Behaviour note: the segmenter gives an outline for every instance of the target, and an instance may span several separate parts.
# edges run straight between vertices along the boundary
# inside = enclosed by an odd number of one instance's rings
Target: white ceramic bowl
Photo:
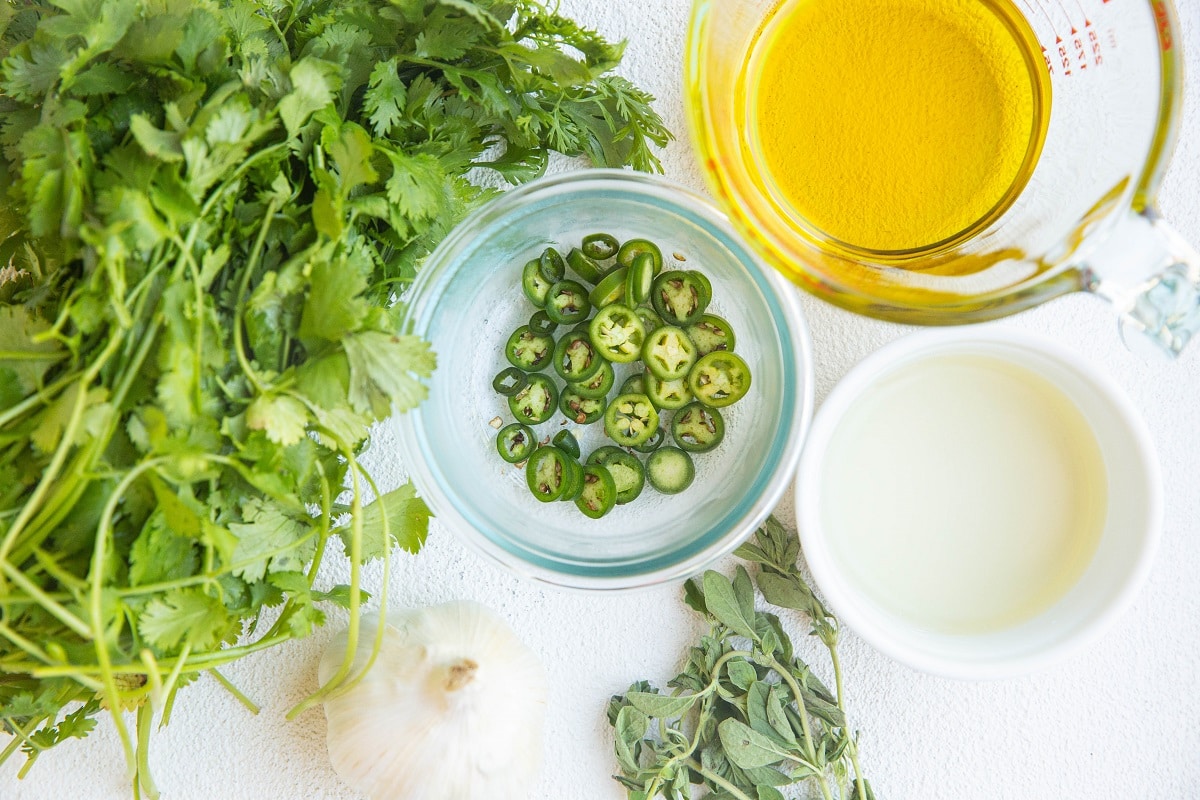
[[[589,170],[542,179],[510,191],[483,206],[452,231],[428,259],[411,291],[406,329],[430,341],[440,360],[424,404],[399,418],[403,461],[438,518],[467,542],[511,571],[545,582],[582,589],[632,588],[685,578],[736,548],[766,517],[792,482],[813,405],[811,347],[796,288],[763,263],[732,231],[725,217],[701,196],[661,178],[614,170]],[[505,399],[492,390],[492,379],[506,364],[503,343],[534,311],[520,289],[521,267],[550,244],[562,248],[596,231],[607,231],[622,240],[644,236],[660,243],[668,260],[679,254],[706,273],[713,285],[713,311],[729,320],[737,336],[736,350],[749,364],[754,377],[749,394],[725,413],[727,435],[720,448],[696,456],[696,481],[687,491],[669,497],[647,489],[635,502],[617,508],[598,521],[585,518],[572,503],[539,503],[528,491],[524,470],[507,465],[497,457],[492,417],[512,421]],[[586,453],[608,442],[598,425],[570,427]],[[540,439],[563,430],[562,415],[534,428]]]
[[[861,362],[835,387],[816,414],[801,461],[796,488],[797,521],[805,557],[817,584],[833,609],[851,629],[881,652],[920,671],[961,679],[993,679],[1034,672],[1094,639],[1126,609],[1149,572],[1161,529],[1162,493],[1158,463],[1147,428],[1125,393],[1111,378],[1052,341],[1001,327],[931,331],[912,335],[883,348]],[[1108,474],[1107,517],[1094,555],[1082,575],[1055,604],[1024,622],[986,633],[948,634],[915,624],[867,596],[839,565],[822,522],[821,474],[831,440],[840,421],[867,389],[910,364],[933,355],[984,355],[1006,360],[1048,379],[1074,402],[1094,432]]]

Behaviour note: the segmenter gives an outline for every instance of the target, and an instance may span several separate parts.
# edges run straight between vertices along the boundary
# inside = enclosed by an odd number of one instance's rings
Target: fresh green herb
[[[712,631],[689,653],[685,669],[668,684],[676,691],[665,696],[644,681],[633,684],[625,695],[614,697],[607,708],[621,775],[615,777],[627,790],[630,800],[693,798],[693,785],[703,785],[718,800],[784,800],[781,788],[802,783],[815,784],[824,799],[871,800],[875,795],[858,765],[858,737],[848,726],[838,647],[839,624],[805,583],[797,567],[799,540],[772,517],[736,555],[759,566],[757,588],[768,603],[808,615],[812,634],[826,646],[831,658],[836,690],[831,693],[796,652],[777,614],[756,610],[754,586],[746,568],[739,566],[733,581],[712,570],[685,585],[685,602],[712,621]]]
[[[156,795],[145,761],[152,721],[167,722],[177,690],[206,672],[241,696],[217,671],[222,664],[309,633],[325,619],[319,603],[334,602],[351,609],[348,654],[359,639],[360,565],[398,545],[416,551],[426,534],[429,511],[408,485],[363,508],[374,486],[356,459],[372,422],[421,402],[435,358],[424,341],[398,334],[401,308],[393,303],[428,252],[473,203],[489,195],[465,176],[480,167],[518,183],[543,173],[550,150],[589,157],[596,164],[658,168],[650,146],[668,140],[648,95],[611,73],[623,50],[532,0],[216,0],[199,4],[137,0],[2,0],[0,21],[0,729],[14,735],[0,761],[21,749],[31,763],[47,748],[90,732],[102,707],[110,708],[139,792]],[[351,558],[351,584],[320,592],[312,580],[335,535]],[[293,712],[354,680],[349,655],[324,688]],[[136,744],[118,712],[137,708]]]

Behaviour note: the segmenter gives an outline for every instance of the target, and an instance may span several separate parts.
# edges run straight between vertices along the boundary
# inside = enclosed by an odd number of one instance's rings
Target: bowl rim
[[[1089,360],[1049,338],[998,324],[970,331],[934,330],[910,334],[878,349],[858,363],[837,383],[817,412],[809,432],[794,488],[796,519],[804,557],[816,583],[834,611],[854,633],[879,652],[904,665],[932,675],[959,680],[993,680],[1017,677],[1042,671],[1099,639],[1129,608],[1149,576],[1161,538],[1164,505],[1161,469],[1148,426],[1126,392],[1114,379]],[[1143,528],[1138,533],[1137,558],[1121,581],[1111,586],[1108,594],[1097,601],[1095,611],[1083,622],[1052,643],[1038,649],[987,660],[955,657],[932,653],[890,628],[865,600],[836,565],[826,545],[819,514],[819,474],[832,433],[851,406],[879,380],[913,359],[972,346],[1000,344],[1028,350],[1069,368],[1109,404],[1133,444],[1147,502]],[[1057,386],[1054,376],[1042,375]]]
[[[398,448],[408,473],[435,515],[454,536],[490,562],[528,580],[565,589],[614,591],[635,590],[684,579],[732,552],[765,520],[792,485],[815,408],[813,345],[798,289],[764,261],[757,249],[748,244],[725,215],[709,198],[668,178],[616,169],[589,168],[548,175],[507,191],[480,206],[454,227],[427,259],[404,298],[408,303],[401,320],[401,331],[414,334],[431,289],[451,270],[450,256],[474,239],[475,232],[521,207],[531,197],[572,184],[582,184],[584,188],[613,189],[652,192],[699,217],[742,249],[746,267],[756,269],[779,305],[787,325],[779,333],[795,350],[795,386],[797,399],[790,427],[791,431],[776,468],[738,525],[686,558],[655,569],[616,575],[587,576],[533,564],[494,542],[467,520],[428,472],[417,441],[416,421],[420,418],[419,408],[398,417]]]

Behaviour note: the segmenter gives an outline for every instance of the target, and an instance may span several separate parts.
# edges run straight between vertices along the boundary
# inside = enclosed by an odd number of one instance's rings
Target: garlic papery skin
[[[535,655],[517,638],[506,622],[478,603],[460,601],[402,612],[389,612],[380,652],[367,675],[349,690],[334,694],[324,705],[328,723],[327,744],[332,765],[342,779],[372,800],[527,800],[541,764],[547,687],[544,669]],[[365,667],[373,646],[379,617],[366,616],[361,620],[352,676]],[[327,647],[318,672],[322,686],[339,670],[346,652],[347,635],[344,631]]]

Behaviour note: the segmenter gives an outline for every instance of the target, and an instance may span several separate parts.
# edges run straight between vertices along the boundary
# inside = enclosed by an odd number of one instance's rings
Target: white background
[[[1040,676],[976,685],[924,676],[891,662],[848,634],[842,649],[852,716],[862,732],[862,764],[882,800],[948,798],[978,800],[1200,798],[1200,437],[1200,352],[1191,351],[1177,364],[1145,364],[1124,350],[1110,310],[1092,297],[1063,298],[999,324],[1046,334],[1105,366],[1127,390],[1148,421],[1164,467],[1166,514],[1161,550],[1148,584],[1131,610],[1101,641]],[[562,593],[523,583],[476,557],[435,522],[428,546],[419,556],[398,555],[393,562],[393,608],[471,597],[501,613],[546,663],[551,685],[545,768],[537,799],[622,800],[625,793],[608,777],[615,767],[603,708],[608,697],[639,677],[664,682],[676,673],[685,649],[705,628],[682,603],[676,585],[634,595],[600,596]],[[324,715],[317,709],[288,722],[284,712],[316,687],[316,663],[339,618],[311,639],[251,657],[228,668],[225,674],[263,707],[254,717],[208,677],[180,693],[171,724],[154,738],[150,760],[160,789],[173,800],[354,798],[327,766]],[[621,72],[659,96],[658,108],[678,138],[663,156],[668,177],[703,189],[685,129],[679,76],[689,3],[684,0],[563,0],[562,11],[630,44]],[[120,747],[107,719],[90,738],[46,753],[24,781],[15,780],[19,757],[0,770],[0,799],[129,798]],[[903,327],[857,318],[806,296],[803,300],[814,337],[818,402],[860,358],[907,331]],[[1200,243],[1200,81],[1189,84],[1181,142],[1161,196],[1162,211],[1191,241]],[[1200,76],[1200,2],[1181,0],[1179,10],[1189,71]],[[390,456],[394,440],[385,429],[374,440],[371,465],[385,488],[400,481],[403,467]],[[819,644],[807,639],[800,643],[820,674],[828,674]],[[337,562],[325,578],[341,579],[345,562]],[[378,584],[378,569],[368,572],[368,587]]]

